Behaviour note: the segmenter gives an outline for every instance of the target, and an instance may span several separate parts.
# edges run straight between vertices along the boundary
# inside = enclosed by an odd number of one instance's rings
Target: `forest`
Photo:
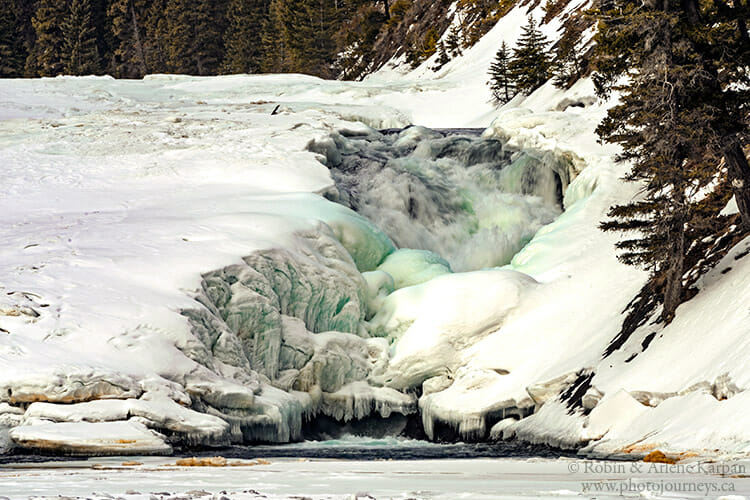
[[[139,78],[147,74],[164,73],[192,74],[202,76],[223,74],[296,72],[331,78],[358,79],[381,66],[395,55],[403,55],[414,67],[438,51],[438,39],[451,21],[444,15],[450,1],[442,0],[436,3],[417,0],[204,0],[0,0],[0,77],[31,77],[69,75],[108,74],[118,78]],[[464,16],[454,38],[454,52],[476,42],[511,5],[484,0],[461,0]]]

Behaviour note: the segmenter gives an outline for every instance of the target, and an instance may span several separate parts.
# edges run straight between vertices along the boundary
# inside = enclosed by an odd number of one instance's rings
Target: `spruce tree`
[[[23,47],[21,39],[21,32],[15,6],[12,0],[0,0],[0,78],[15,77],[22,76],[23,70],[22,53]]]
[[[516,92],[514,82],[509,68],[510,56],[506,43],[503,41],[500,48],[497,52],[494,60],[489,69],[490,80],[489,83],[493,99],[496,103],[503,104],[507,103],[514,97]]]
[[[513,56],[509,63],[509,68],[518,92],[529,94],[546,82],[551,76],[552,61],[548,53],[549,42],[539,30],[532,16],[529,16],[527,25],[523,26],[523,32],[513,51]]]
[[[92,21],[90,0],[72,0],[69,13],[62,25],[61,29],[63,37],[63,68],[66,74],[75,75],[83,75],[97,73],[99,69],[99,56],[96,41],[96,33]]]
[[[703,125],[712,108],[702,98],[710,86],[710,77],[702,69],[700,57],[685,31],[681,18],[682,12],[667,1],[652,9],[643,9],[639,0],[626,0],[604,24],[598,36],[597,59],[604,66],[627,62],[627,83],[615,87],[609,78],[597,77],[597,85],[601,96],[613,88],[621,93],[620,103],[609,110],[608,115],[597,130],[603,140],[621,145],[623,150],[617,160],[630,162],[631,169],[627,179],[644,185],[644,199],[611,208],[610,219],[602,225],[603,230],[631,232],[634,236],[617,244],[621,262],[647,268],[660,293],[663,306],[661,319],[668,322],[673,318],[676,308],[685,298],[683,280],[686,250],[691,247],[696,204],[700,202],[699,192],[716,180],[716,159],[705,146],[711,135],[711,130]]]
[[[58,0],[41,0],[32,19],[32,24],[35,34],[35,41],[27,58],[25,72],[27,76],[57,76],[63,72],[63,41],[62,26],[68,13],[67,2]]]
[[[264,19],[262,33],[262,47],[261,72],[266,73],[279,73],[285,71],[290,67],[288,53],[283,33],[282,13],[284,4],[284,0],[271,0],[269,5],[268,16]]]

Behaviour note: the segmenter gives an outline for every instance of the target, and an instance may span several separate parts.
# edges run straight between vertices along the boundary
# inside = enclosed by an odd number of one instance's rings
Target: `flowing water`
[[[336,183],[337,191],[330,198],[353,209],[373,222],[390,237],[398,247],[432,251],[448,261],[453,271],[459,272],[506,265],[542,226],[552,221],[561,213],[562,183],[560,177],[552,168],[524,153],[511,150],[499,139],[482,137],[477,129],[435,130],[414,126],[402,130],[385,130],[378,133],[359,134],[345,131],[335,133],[327,140],[310,143],[309,149],[326,155],[326,162]]]

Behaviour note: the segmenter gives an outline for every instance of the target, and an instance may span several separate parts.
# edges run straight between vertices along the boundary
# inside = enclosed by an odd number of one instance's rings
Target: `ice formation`
[[[419,412],[425,431],[435,439],[518,438],[534,442],[579,447],[594,456],[637,455],[650,448],[705,454],[749,454],[747,304],[750,300],[750,241],[742,241],[699,283],[700,293],[681,307],[669,327],[643,326],[613,355],[602,360],[602,352],[620,328],[622,311],[644,283],[644,272],[619,264],[612,249],[618,238],[597,228],[611,206],[637,197],[638,186],[620,182],[626,168],[611,161],[617,150],[598,144],[594,129],[607,110],[586,78],[564,92],[549,84],[498,109],[491,105],[483,76],[502,40],[512,45],[528,15],[526,6],[516,6],[477,44],[434,75],[426,64],[405,76],[383,71],[362,82],[331,82],[298,75],[259,75],[204,78],[158,75],[134,82],[92,77],[0,81],[0,159],[4,174],[0,211],[2,274],[0,284],[0,453],[17,446],[76,453],[168,452],[172,445],[286,441],[300,439],[305,424],[317,416],[340,421]],[[562,23],[559,15],[541,27],[551,37]]]

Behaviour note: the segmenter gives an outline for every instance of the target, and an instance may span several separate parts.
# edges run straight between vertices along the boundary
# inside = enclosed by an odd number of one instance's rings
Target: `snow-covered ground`
[[[748,462],[685,465],[671,470],[662,465],[572,460],[542,460],[499,459],[359,462],[355,461],[274,459],[265,464],[221,467],[175,467],[175,460],[152,458],[130,459],[94,459],[84,462],[54,463],[17,466],[0,470],[0,495],[11,500],[69,497],[101,500],[115,498],[130,500],[175,499],[233,500],[270,499],[353,500],[384,499],[445,500],[468,499],[474,500],[595,498],[599,499],[640,498],[662,499],[666,498],[740,500],[750,495],[750,479],[730,477],[747,468]]]
[[[597,229],[610,206],[635,196],[638,188],[619,181],[626,167],[612,163],[614,149],[598,144],[593,130],[606,111],[586,79],[565,92],[548,85],[498,111],[490,104],[484,76],[500,40],[513,41],[527,13],[516,8],[475,46],[435,75],[422,68],[405,75],[385,70],[360,83],[324,81],[301,75],[236,76],[201,78],[156,75],[137,82],[90,77],[0,81],[0,167],[3,175],[0,228],[0,451],[16,446],[81,453],[170,453],[171,443],[282,442],[299,438],[303,420],[320,413],[340,420],[420,411],[427,435],[446,425],[462,438],[513,436],[563,446],[585,446],[591,454],[640,456],[658,448],[684,458],[693,454],[745,456],[750,453],[749,376],[744,364],[750,354],[750,262],[747,239],[701,281],[701,293],[678,310],[677,319],[642,348],[655,327],[646,324],[615,354],[602,360],[602,352],[620,329],[623,310],[644,283],[645,273],[617,263],[613,247],[617,237]],[[380,227],[330,199],[338,196],[326,163],[357,151],[364,137],[381,137],[376,130],[413,124],[431,127],[483,127],[484,137],[502,140],[514,165],[527,160],[555,172],[564,191],[560,216],[540,229],[506,267],[452,273],[444,260],[428,252],[397,252],[388,234],[399,228]],[[591,415],[570,414],[557,397],[582,370],[594,374],[585,400]],[[504,214],[482,215],[474,189],[461,204],[472,233],[502,231]],[[381,199],[417,212],[435,193],[405,191],[400,183],[379,184]],[[441,169],[458,167],[437,161],[428,169],[421,159],[400,166],[416,179],[439,180]],[[432,134],[420,128],[417,140]]]

